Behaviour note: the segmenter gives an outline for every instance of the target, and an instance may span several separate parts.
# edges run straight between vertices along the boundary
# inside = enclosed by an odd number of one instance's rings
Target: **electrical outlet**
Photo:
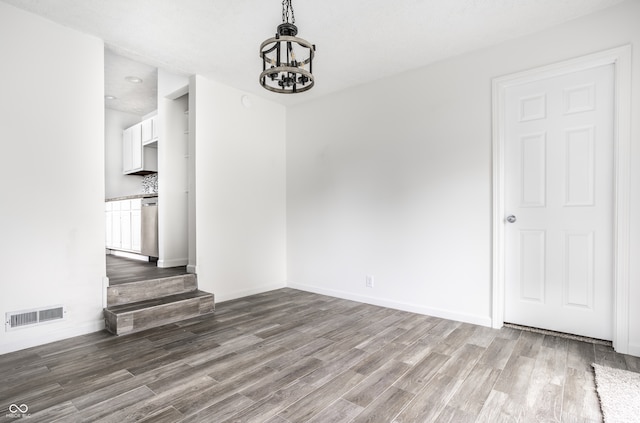
[[[365,283],[366,287],[371,288],[375,287],[374,286],[374,277],[370,275],[367,275],[365,278]]]

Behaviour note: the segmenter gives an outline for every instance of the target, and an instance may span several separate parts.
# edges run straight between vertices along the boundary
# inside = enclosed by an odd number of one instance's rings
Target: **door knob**
[[[516,216],[512,215],[508,215],[510,216],[507,216],[506,221],[507,219],[507,222],[511,223],[515,223],[517,219],[516,220]]]

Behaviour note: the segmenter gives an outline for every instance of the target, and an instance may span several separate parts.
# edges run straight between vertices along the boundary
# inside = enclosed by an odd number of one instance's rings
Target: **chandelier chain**
[[[289,23],[289,13],[291,14],[291,21],[290,23],[295,24],[295,17],[293,8],[291,0],[283,0],[282,3],[282,19],[283,23]]]

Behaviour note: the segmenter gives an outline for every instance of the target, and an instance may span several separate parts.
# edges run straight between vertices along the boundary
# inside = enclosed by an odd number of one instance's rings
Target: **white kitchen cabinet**
[[[151,144],[148,141],[147,144],[143,143],[144,137],[152,137],[154,123],[151,118],[144,121],[124,130],[123,133],[123,174],[129,174],[144,175],[157,172],[158,167],[157,152],[157,143]]]
[[[141,219],[141,199],[137,199],[110,201],[105,204],[106,226],[106,248],[120,250],[137,253],[141,253],[141,234],[142,230]]]
[[[113,244],[113,226],[112,221],[113,219],[112,202],[105,202],[105,239],[107,248]]]
[[[131,230],[131,250],[138,252],[141,252],[141,239],[142,231],[141,208],[141,199],[132,199],[131,202],[131,210],[130,212],[131,216],[130,220]]]
[[[152,124],[152,140],[156,140],[157,142],[158,136],[158,121],[157,116],[155,116],[151,118]]]
[[[145,146],[155,142],[157,142],[158,135],[157,134],[157,116],[144,120],[141,124],[143,126],[141,127],[142,133],[142,145]]]
[[[131,238],[132,234],[131,219],[130,200],[121,201],[120,221],[121,237],[121,248],[125,250],[131,250]]]
[[[111,219],[111,228],[112,234],[111,239],[112,241],[109,247],[118,249],[122,247],[121,238],[121,211],[120,209],[121,203],[116,201],[117,202],[111,202],[112,206]]]

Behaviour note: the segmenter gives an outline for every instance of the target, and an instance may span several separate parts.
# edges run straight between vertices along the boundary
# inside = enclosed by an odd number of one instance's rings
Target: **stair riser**
[[[116,285],[108,287],[107,292],[107,306],[110,307],[125,304],[138,302],[197,290],[197,280],[196,276],[191,274],[173,277]]]
[[[215,309],[214,302],[214,297],[212,294],[206,296],[165,304],[150,308],[124,313],[115,314],[106,308],[104,312],[105,320],[105,325],[108,331],[117,335],[138,332],[147,329],[173,323],[206,314],[213,313]]]

